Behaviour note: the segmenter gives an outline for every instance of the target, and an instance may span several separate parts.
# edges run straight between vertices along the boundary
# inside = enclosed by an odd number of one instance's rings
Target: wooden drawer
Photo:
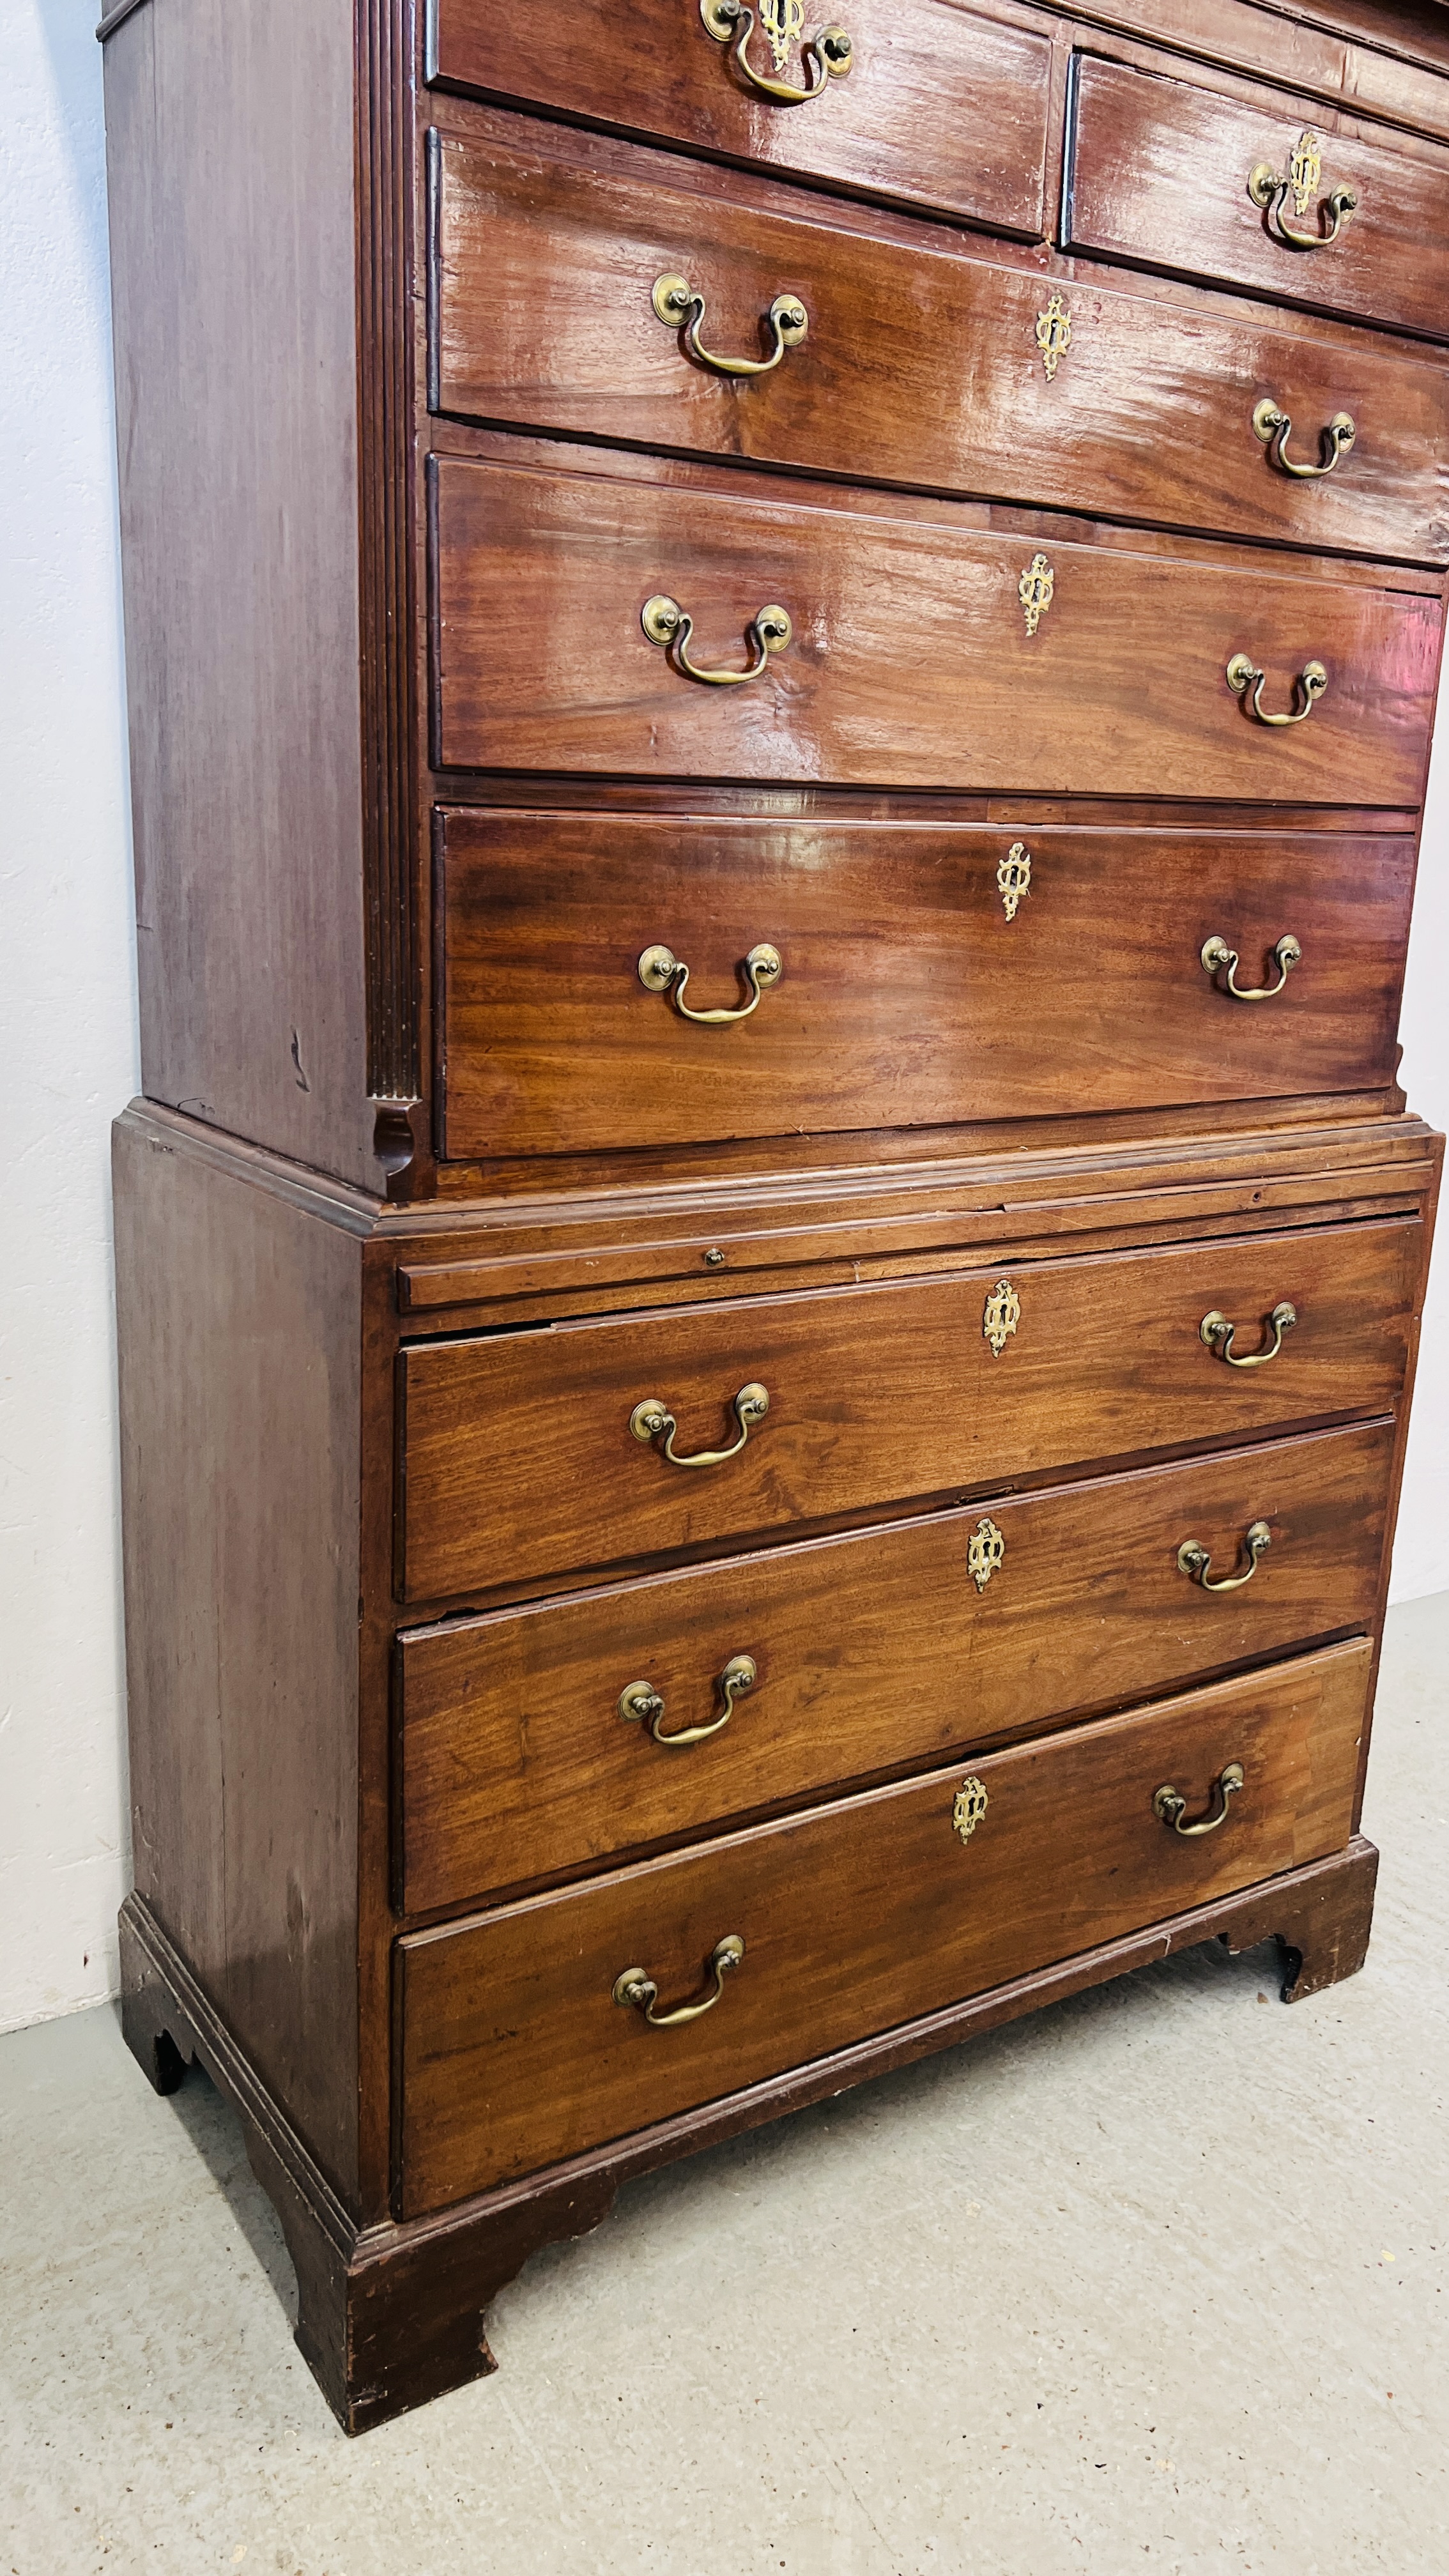
[[[700,173],[615,146],[617,167],[581,166],[577,137],[547,137],[500,117],[498,139],[434,140],[434,406],[460,416],[800,467],[811,472],[992,496],[1395,558],[1439,560],[1449,549],[1445,372],[1374,348],[1336,346],[1246,312],[1236,319],[1202,308],[1174,316],[1149,295],[1107,291],[1088,272],[1059,291],[1068,348],[1043,356],[1051,280],[972,257],[928,232],[912,247],[828,222],[720,203]],[[760,360],[774,344],[767,317],[781,294],[802,300],[808,332],[768,375],[751,380],[714,374],[687,353],[680,332],[662,326],[651,299],[657,279],[682,275],[706,300],[702,345],[727,357]],[[1358,434],[1326,477],[1295,480],[1252,426],[1255,409],[1268,397],[1291,417],[1290,462],[1318,463],[1324,426],[1347,412]],[[1152,385],[1152,436],[1143,438],[1144,384]]]
[[[1412,839],[1006,828],[458,811],[439,819],[445,1151],[455,1157],[543,1153],[1070,1114],[1087,1098],[1095,1110],[1370,1089],[1392,1083],[1415,850]],[[695,1026],[639,978],[640,958],[659,945],[689,966],[685,1008],[745,1010],[752,989],[741,963],[760,942],[774,945],[784,971],[736,1025]],[[1218,934],[1241,956],[1233,981],[1252,991],[1280,983],[1276,944],[1288,933],[1303,950],[1275,1007],[1241,1005],[1202,964],[1203,945]]]
[[[1413,1219],[1038,1263],[894,1285],[746,1300],[413,1347],[402,1357],[403,1597],[415,1601],[653,1557],[1028,1478],[1063,1467],[1242,1439],[1280,1426],[1390,1410],[1401,1383],[1423,1244]],[[762,1383],[770,1409],[727,1463],[687,1473],[630,1430],[635,1409],[655,1398],[677,1419],[676,1451],[685,1458],[739,1442],[738,1394]],[[1202,1319],[1220,1311],[1235,1322],[1239,1357],[1271,1339],[1263,1320],[1285,1299],[1299,1316],[1267,1366],[1229,1366],[1200,1337]]]
[[[686,149],[945,211],[1007,233],[1037,238],[1043,230],[1052,48],[1046,34],[942,0],[857,0],[848,13],[851,66],[798,111],[762,95],[737,69],[734,52],[708,34],[695,0],[630,0],[628,11],[580,10],[564,0],[528,0],[528,6],[501,10],[490,0],[433,0],[429,75],[439,82],[556,110]],[[776,77],[764,30],[756,23],[746,52],[749,63]],[[797,88],[808,75],[797,45],[791,51],[782,76]],[[727,197],[729,176],[718,173],[714,185]],[[827,23],[807,18],[807,35]]]
[[[1083,54],[1075,60],[1063,226],[1063,245],[1225,283],[1439,339],[1449,338],[1449,151],[1335,132],[1335,115],[1285,95],[1275,106],[1253,107],[1192,84]],[[1296,188],[1264,207],[1249,192],[1249,179],[1259,168],[1290,181],[1301,145],[1302,208]],[[1350,188],[1357,201],[1332,240],[1300,248],[1282,239],[1280,223],[1312,240],[1331,229],[1333,191]]]
[[[1180,1686],[1208,1671],[1284,1653],[1329,1631],[1368,1628],[1376,1612],[1394,1432],[1384,1423],[1027,1495],[844,1538],[828,1539],[416,1633],[400,1644],[401,1904],[410,1914],[460,1905],[489,1891],[561,1873],[793,1800]],[[1210,1550],[1209,1582],[1253,1572],[1239,1590],[1207,1591],[1178,1562],[1191,1540]],[[623,1717],[620,1700],[642,1680],[664,1708]],[[755,1670],[742,1695],[720,1682],[745,1657]],[[1255,1561],[1244,1534],[1261,1522],[1272,1543]],[[653,1740],[718,1725],[719,1732],[678,1747]]]
[[[1361,1641],[978,1761],[649,1864],[466,1924],[412,1936],[400,1945],[403,2070],[402,2211],[410,2217],[633,2130],[1341,1848],[1348,1838],[1371,1649]],[[732,1934],[745,1950],[714,2011],[685,2027],[657,2030],[612,1996],[621,1972],[641,1967],[657,1985],[661,2012],[703,1995],[715,1944]],[[1201,1819],[1228,1764],[1241,1764],[1245,1780],[1219,1832],[1183,1839],[1158,1819],[1153,1796],[1170,1785]],[[965,1841],[952,1819],[966,1777],[985,1793],[985,1810]]]
[[[1422,791],[1442,611],[1431,596],[1292,572],[1282,558],[1248,569],[1128,550],[988,534],[959,514],[895,519],[839,506],[445,459],[436,462],[436,746],[440,766],[957,788],[1416,806]],[[644,633],[641,611],[667,594],[695,621],[688,649],[697,666],[739,672],[759,657],[745,633],[775,603],[793,620],[793,638],[747,686],[701,687]],[[1309,662],[1326,667],[1329,687],[1306,720],[1281,730],[1257,722],[1225,676],[1239,654],[1263,670],[1265,712],[1286,712]],[[1054,593],[1030,634],[1021,592],[1050,573]]]

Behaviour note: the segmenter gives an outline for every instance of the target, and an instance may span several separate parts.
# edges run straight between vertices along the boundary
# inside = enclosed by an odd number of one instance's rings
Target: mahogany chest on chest
[[[1186,1943],[1282,1941],[1287,1995],[1351,1973],[1366,1950],[1376,1858],[1358,1814],[1441,1145],[1398,1091],[1396,1036],[1449,565],[1449,12],[1426,0],[1147,0],[1133,20],[1007,0],[852,0],[839,24],[788,1],[114,0],[104,25],[145,1093],[115,1130],[135,1894],[122,1915],[126,2035],[161,2091],[198,2058],[235,2104],[298,2265],[301,2348],[351,2431],[491,2368],[484,2312],[533,2249],[596,2225],[623,2179]]]

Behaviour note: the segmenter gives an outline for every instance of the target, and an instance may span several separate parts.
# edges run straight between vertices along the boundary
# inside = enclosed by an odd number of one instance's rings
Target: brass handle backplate
[[[1267,1320],[1273,1336],[1271,1343],[1253,1353],[1238,1355],[1232,1350],[1236,1327],[1221,1310],[1213,1310],[1203,1317],[1199,1329],[1201,1341],[1230,1366],[1241,1369],[1259,1368],[1275,1358],[1281,1349],[1285,1333],[1298,1322],[1295,1306],[1285,1300],[1276,1304]]]
[[[1204,944],[1200,953],[1201,964],[1205,972],[1214,977],[1222,970],[1227,970],[1223,991],[1239,1002],[1255,1003],[1276,998],[1284,991],[1290,972],[1302,959],[1301,943],[1289,933],[1278,939],[1272,952],[1278,968],[1279,980],[1275,985],[1256,988],[1242,988],[1234,981],[1240,956],[1219,934],[1213,934]]]
[[[627,1722],[647,1725],[655,1742],[668,1747],[687,1748],[709,1739],[728,1725],[737,1699],[752,1690],[759,1674],[755,1659],[744,1654],[731,1657],[717,1678],[724,1703],[723,1712],[710,1723],[665,1734],[662,1730],[667,1705],[664,1699],[646,1679],[628,1685],[618,1700],[618,1715]]]
[[[1247,189],[1252,202],[1266,213],[1268,231],[1288,247],[1306,252],[1333,245],[1357,208],[1360,199],[1356,188],[1341,184],[1332,188],[1318,207],[1318,231],[1303,231],[1285,221],[1284,206],[1290,192],[1294,199],[1294,213],[1300,220],[1308,214],[1323,171],[1320,139],[1312,129],[1303,130],[1289,159],[1286,175],[1279,175],[1268,162],[1257,163],[1248,176]],[[1328,230],[1322,229],[1325,209],[1329,219]]]
[[[1234,694],[1245,699],[1257,720],[1269,727],[1280,728],[1303,722],[1328,688],[1328,674],[1323,663],[1313,660],[1305,664],[1295,683],[1295,694],[1302,701],[1292,711],[1285,713],[1268,713],[1261,704],[1266,675],[1245,653],[1233,655],[1226,668],[1227,683]]]
[[[1243,1789],[1245,1778],[1243,1765],[1235,1761],[1226,1765],[1213,1787],[1218,1803],[1216,1811],[1192,1825],[1183,1823],[1187,1802],[1171,1784],[1165,1784],[1156,1790],[1152,1802],[1154,1811],[1161,1822],[1183,1838],[1200,1838],[1217,1830],[1226,1821],[1229,1799]]]
[[[723,377],[752,378],[769,374],[780,365],[788,349],[798,346],[806,337],[809,323],[808,310],[798,297],[785,293],[775,296],[766,316],[772,337],[772,353],[764,359],[732,359],[719,356],[703,347],[700,337],[706,311],[705,299],[684,277],[669,273],[658,278],[652,291],[652,306],[659,320],[683,335],[685,349],[706,369]]]
[[[696,2021],[712,2010],[721,1998],[726,1977],[740,1968],[745,1956],[745,1943],[738,1934],[729,1934],[716,1944],[708,1964],[714,1980],[713,1991],[700,2000],[665,2013],[657,2012],[658,1985],[643,1968],[626,1968],[616,1979],[611,1992],[614,2004],[636,2009],[653,2029],[672,2029]]]
[[[677,1455],[673,1446],[677,1428],[676,1419],[658,1399],[649,1398],[637,1404],[631,1413],[629,1426],[634,1438],[645,1445],[664,1438],[661,1455],[679,1468],[694,1469],[713,1467],[738,1456],[746,1447],[751,1429],[768,1415],[770,1399],[766,1387],[753,1381],[741,1389],[733,1400],[732,1410],[740,1427],[740,1436],[729,1448],[685,1457]]]
[[[1250,1525],[1245,1534],[1245,1546],[1249,1561],[1245,1571],[1229,1577],[1210,1578],[1211,1555],[1209,1550],[1196,1540],[1185,1541],[1178,1550],[1177,1559],[1178,1569],[1208,1592],[1219,1593],[1234,1591],[1251,1581],[1262,1556],[1271,1547],[1271,1530],[1266,1522],[1259,1520]]]
[[[1347,412],[1336,413],[1320,434],[1320,462],[1315,465],[1289,459],[1286,450],[1292,427],[1291,417],[1269,396],[1258,403],[1251,418],[1256,435],[1269,449],[1270,462],[1293,479],[1318,479],[1330,473],[1356,440],[1356,423]]]
[[[766,942],[752,946],[742,963],[750,1000],[739,1008],[698,1011],[686,1006],[683,998],[691,970],[664,944],[651,946],[640,956],[637,966],[638,979],[647,991],[672,994],[675,1011],[683,1018],[699,1026],[735,1025],[749,1018],[757,1008],[764,992],[775,987],[784,971],[780,951]]]
[[[690,679],[714,687],[734,687],[759,679],[768,666],[771,656],[786,649],[793,638],[793,624],[787,612],[777,605],[767,605],[750,621],[747,632],[754,658],[745,671],[704,670],[691,661],[687,650],[694,619],[667,595],[656,595],[645,604],[640,621],[649,640],[665,651],[674,667]]]
[[[760,0],[759,11],[772,55],[774,78],[756,71],[748,60],[748,46],[756,23],[756,13],[741,0],[701,0],[701,16],[708,33],[722,45],[733,45],[733,58],[746,83],[756,92],[780,105],[791,106],[808,103],[822,94],[831,80],[847,77],[853,64],[853,41],[845,29],[832,23],[806,41],[801,35],[803,13],[799,0]],[[801,88],[780,78],[787,67],[791,41],[799,41],[802,61],[807,73],[807,85]]]

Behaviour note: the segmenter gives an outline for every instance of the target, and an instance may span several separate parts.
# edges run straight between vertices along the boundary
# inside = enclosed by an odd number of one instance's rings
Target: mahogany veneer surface
[[[440,817],[437,885],[447,1146],[462,1157],[1069,1114],[1084,1095],[1102,1110],[1310,1094],[1328,1082],[1369,1090],[1392,1083],[1414,852],[1413,838],[1024,829],[511,813],[447,810]],[[640,956],[661,941],[689,966],[688,1007],[739,1011],[750,998],[741,963],[761,940],[780,951],[784,973],[739,1026],[694,1027],[638,978]],[[1201,962],[1205,942],[1222,935],[1241,958],[1235,981],[1253,991],[1278,984],[1277,942],[1288,932],[1303,950],[1276,1009],[1238,1003]]]
[[[199,2058],[233,2100],[298,2267],[299,2345],[349,2431],[493,2368],[483,2312],[534,2249],[599,2223],[620,2180],[1189,1943],[1280,1940],[1285,1999],[1354,1972],[1367,1946],[1377,1856],[1356,1830],[1442,1149],[1397,1089],[1396,1029],[1444,624],[1449,21],[1416,0],[1144,0],[1131,22],[1019,0],[859,0],[817,96],[819,21],[749,0],[722,46],[694,1],[471,0],[112,0],[104,35],[145,1100],[118,1121],[115,1157],[135,1891],[122,1917],[125,2034],[158,2091]],[[1292,178],[1304,202],[1254,203],[1257,163]],[[745,959],[767,942],[782,962],[754,1009]],[[713,1997],[711,1953],[731,1933],[744,1956]],[[804,314],[769,368],[777,297]],[[642,617],[678,603],[667,652]]]
[[[1273,798],[1416,807],[1421,794],[1441,636],[1441,603],[1419,592],[1312,577],[1287,558],[1256,568],[980,531],[960,519],[892,519],[780,495],[662,488],[585,472],[522,470],[449,457],[436,465],[437,754],[442,768],[508,768],[1130,796]],[[751,658],[745,630],[768,604],[788,612],[795,637],[747,687],[709,688],[680,675],[642,630],[641,611],[653,596],[671,596],[696,620],[691,655],[703,669],[744,670]],[[1266,673],[1269,712],[1291,709],[1296,676],[1314,659],[1327,668],[1330,686],[1308,722],[1280,732],[1256,724],[1224,675],[1241,651]],[[1053,602],[1030,634],[1018,591],[1038,552],[1054,574]]]
[[[710,178],[674,161],[595,145],[586,162],[580,138],[501,117],[479,136],[432,136],[435,403],[448,414],[866,479],[1032,501],[1072,510],[1385,556],[1442,561],[1448,548],[1446,379],[1439,356],[1404,357],[1250,307],[1170,309],[1139,280],[1112,284],[1088,264],[1058,290],[1071,339],[1048,363],[1037,336],[1054,280],[991,261],[946,233],[905,242],[835,220],[823,205],[735,202],[724,226]],[[734,360],[768,355],[770,306],[784,293],[805,303],[809,331],[766,378],[713,375],[655,315],[651,290],[665,274],[682,275],[705,299],[702,345]],[[1330,475],[1305,482],[1282,470],[1253,428],[1253,411],[1270,396],[1292,417],[1292,461],[1318,463],[1323,427],[1343,411],[1355,420],[1355,447]]]
[[[962,1766],[462,1926],[414,1936],[403,1944],[403,2207],[428,2209],[678,2109],[1110,1938],[1127,1927],[1308,1862],[1342,1845],[1348,1833],[1371,1650],[1362,1642],[973,1764],[990,1803],[968,1843],[952,1829]],[[729,1933],[743,1937],[746,1955],[713,2014],[684,2031],[657,2032],[612,1998],[621,1971],[642,1965],[668,2010],[708,1989],[705,1962]],[[1247,1775],[1235,1827],[1194,1844],[1165,1832],[1152,1806],[1158,1786],[1177,1786],[1196,1814],[1210,1812],[1212,1784],[1232,1761]]]
[[[434,0],[430,68],[436,78],[726,156],[938,208],[1005,232],[1036,237],[1044,228],[1051,79],[1050,21],[1016,12],[1017,23],[946,0],[857,0],[850,13],[853,67],[803,113],[783,112],[739,80],[728,52],[705,32],[695,0],[631,0],[626,14],[577,11],[564,0],[531,0],[528,7],[501,11],[486,0]],[[751,53],[771,75],[770,53],[757,26]]]

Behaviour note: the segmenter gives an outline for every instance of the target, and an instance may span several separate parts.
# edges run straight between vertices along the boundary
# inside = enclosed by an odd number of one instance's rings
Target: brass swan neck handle
[[[1187,1802],[1169,1783],[1159,1787],[1153,1798],[1153,1809],[1161,1822],[1183,1838],[1199,1838],[1219,1829],[1227,1818],[1229,1799],[1243,1790],[1245,1782],[1244,1766],[1235,1761],[1227,1764],[1214,1785],[1214,1792],[1219,1802],[1215,1811],[1191,1826],[1183,1822]]]
[[[616,2005],[636,2009],[650,2026],[657,2029],[677,2028],[699,2020],[719,2003],[727,1976],[738,1970],[745,1958],[745,1943],[738,1934],[727,1935],[715,1945],[708,1966],[714,1980],[713,1991],[701,2000],[664,2013],[657,2012],[658,1985],[642,1967],[625,1968],[614,1982],[611,1996]]]
[[[1290,973],[1302,960],[1302,946],[1294,936],[1286,934],[1277,941],[1272,952],[1280,978],[1275,985],[1256,988],[1241,988],[1235,979],[1240,956],[1220,934],[1213,934],[1203,945],[1200,954],[1201,967],[1211,978],[1226,969],[1223,991],[1239,1002],[1256,1003],[1277,998],[1285,989]]]
[[[1206,1591],[1212,1593],[1230,1593],[1251,1581],[1261,1558],[1271,1547],[1271,1530],[1266,1522],[1257,1519],[1247,1528],[1244,1541],[1249,1563],[1244,1572],[1214,1579],[1210,1577],[1211,1553],[1200,1542],[1193,1540],[1184,1541],[1177,1552],[1178,1569]]]
[[[1295,683],[1295,694],[1302,702],[1288,713],[1270,713],[1263,708],[1262,696],[1266,675],[1247,654],[1238,653],[1227,663],[1225,676],[1230,689],[1242,700],[1251,688],[1252,696],[1247,701],[1255,718],[1265,726],[1279,728],[1304,722],[1328,688],[1328,674],[1322,662],[1312,660],[1305,664]]]
[[[729,1659],[718,1676],[718,1687],[724,1701],[723,1712],[708,1723],[665,1733],[662,1726],[667,1710],[666,1701],[646,1679],[628,1684],[617,1703],[619,1716],[626,1722],[646,1725],[654,1741],[667,1748],[684,1749],[705,1741],[721,1732],[729,1723],[737,1699],[751,1692],[758,1677],[758,1666],[751,1656],[740,1654]]]
[[[854,58],[853,40],[843,27],[830,23],[809,39],[800,38],[801,57],[807,73],[807,86],[799,87],[780,78],[787,64],[791,38],[800,36],[802,13],[798,0],[760,0],[759,15],[764,24],[776,78],[757,72],[747,57],[757,13],[742,0],[701,0],[700,15],[709,34],[722,45],[733,46],[733,60],[750,89],[781,106],[799,106],[820,97],[833,79],[848,77]]]
[[[734,1397],[732,1407],[741,1435],[729,1448],[680,1457],[673,1448],[678,1422],[659,1399],[645,1399],[635,1406],[629,1420],[629,1429],[636,1440],[645,1445],[664,1439],[661,1455],[677,1468],[700,1469],[716,1466],[737,1457],[745,1448],[752,1428],[767,1417],[770,1401],[767,1389],[759,1382],[749,1382]]]
[[[1221,1310],[1213,1310],[1203,1317],[1199,1327],[1200,1340],[1228,1365],[1241,1369],[1258,1368],[1276,1358],[1281,1350],[1285,1333],[1297,1324],[1297,1310],[1289,1301],[1283,1300],[1276,1304],[1266,1321],[1273,1337],[1270,1344],[1253,1353],[1236,1354],[1233,1348],[1236,1326]]]
[[[798,297],[784,292],[773,299],[766,318],[772,334],[772,352],[766,359],[724,358],[703,347],[700,336],[706,313],[705,298],[684,277],[668,273],[657,279],[652,291],[652,307],[659,320],[674,331],[682,331],[685,349],[706,369],[726,378],[759,378],[779,367],[788,349],[798,346],[806,337],[809,325],[808,310]]]
[[[692,971],[666,945],[652,945],[639,957],[637,968],[638,981],[650,992],[672,995],[674,1009],[681,1018],[700,1026],[737,1025],[752,1016],[766,991],[775,988],[783,974],[783,961],[779,951],[768,943],[758,943],[749,950],[741,965],[751,999],[741,1007],[698,1011],[687,1006],[683,997]]]
[[[1249,174],[1247,188],[1251,201],[1265,212],[1269,233],[1294,250],[1311,251],[1333,245],[1359,205],[1358,190],[1348,185],[1334,186],[1318,207],[1318,230],[1306,232],[1287,222],[1283,211],[1289,193],[1293,195],[1295,215],[1302,220],[1308,213],[1322,174],[1322,148],[1318,135],[1310,128],[1301,133],[1282,176],[1267,162],[1258,163]],[[1327,231],[1322,227],[1325,208],[1329,219]]]
[[[1289,459],[1286,450],[1292,427],[1292,417],[1269,396],[1257,403],[1251,419],[1256,436],[1268,448],[1271,464],[1293,479],[1320,479],[1333,471],[1342,456],[1353,446],[1357,433],[1353,416],[1341,411],[1335,414],[1320,433],[1320,463],[1310,464]]]
[[[772,655],[786,650],[793,637],[793,624],[786,610],[773,604],[759,610],[746,629],[754,658],[744,671],[705,670],[691,661],[687,650],[694,620],[673,598],[658,594],[646,603],[641,613],[642,628],[650,641],[665,651],[673,667],[692,680],[713,687],[735,687],[757,680],[766,670]]]

